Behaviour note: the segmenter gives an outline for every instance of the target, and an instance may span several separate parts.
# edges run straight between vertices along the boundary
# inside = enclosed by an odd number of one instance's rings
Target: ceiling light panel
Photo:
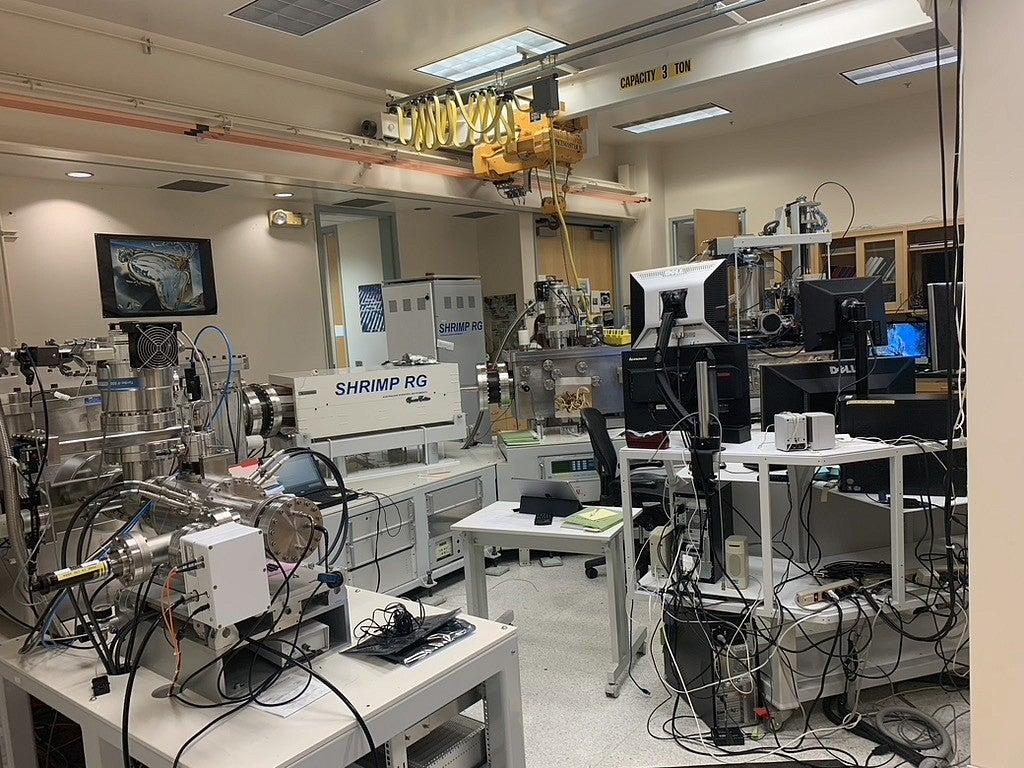
[[[231,12],[230,16],[265,27],[297,36],[303,36],[354,13],[379,1],[380,0],[256,0]]]
[[[618,125],[614,127],[636,134],[642,134],[712,118],[730,114],[731,111],[713,103],[709,103],[672,113],[656,116],[633,122]]]
[[[514,64],[522,60],[523,55],[537,55],[554,51],[564,47],[566,43],[529,29],[525,29],[499,39],[485,43],[469,50],[417,68],[417,71],[451,81],[461,80]]]
[[[934,49],[910,56],[841,73],[843,77],[858,85],[865,85],[894,78],[913,75],[934,69],[936,65],[936,55]],[[939,67],[955,63],[957,59],[957,52],[953,47],[949,46],[939,49]]]

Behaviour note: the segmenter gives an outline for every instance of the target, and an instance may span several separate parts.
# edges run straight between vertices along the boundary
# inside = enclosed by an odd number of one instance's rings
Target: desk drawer
[[[393,592],[398,588],[417,580],[414,549],[409,549],[380,559],[378,563],[370,563],[359,568],[348,570],[345,582],[351,587],[355,587],[382,592]],[[379,585],[378,582],[378,564],[380,570]]]
[[[483,508],[483,481],[477,477],[426,494],[426,506],[428,526],[428,538],[432,539],[449,533],[451,525],[467,517]]]
[[[349,569],[355,569],[372,562],[376,558],[382,558],[399,551],[413,547],[415,539],[414,506],[412,500],[407,499],[393,503],[383,498],[380,509],[375,505],[370,509],[350,519],[349,539],[346,546]]]

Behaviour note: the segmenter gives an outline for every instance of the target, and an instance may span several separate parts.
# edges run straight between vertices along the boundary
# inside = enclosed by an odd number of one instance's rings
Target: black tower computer
[[[717,385],[717,415],[722,427],[722,441],[726,443],[742,443],[751,439],[750,391],[747,347],[743,344],[715,344],[702,346],[668,348],[662,366],[657,365],[657,349],[635,349],[623,353],[624,416],[627,430],[637,433],[674,431],[680,429],[679,418],[669,407],[657,379],[657,372],[664,369],[679,401],[691,414],[697,411],[695,364],[702,359],[714,362]]]

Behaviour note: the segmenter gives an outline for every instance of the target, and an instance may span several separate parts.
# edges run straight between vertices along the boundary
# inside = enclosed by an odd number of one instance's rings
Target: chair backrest
[[[601,479],[602,497],[607,497],[611,495],[614,482],[618,472],[618,458],[612,441],[608,433],[605,416],[598,410],[593,408],[584,408],[580,412],[591,443],[595,458],[598,475]]]

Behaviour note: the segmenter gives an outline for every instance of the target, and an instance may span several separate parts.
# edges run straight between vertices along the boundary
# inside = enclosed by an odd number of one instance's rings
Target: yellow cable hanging
[[[572,248],[568,228],[562,212],[562,207],[559,197],[556,169],[557,159],[554,126],[553,123],[549,133],[551,152],[551,160],[549,166],[556,214],[561,226],[563,247],[563,259],[567,254],[574,282],[575,290],[580,290],[580,282]]]

